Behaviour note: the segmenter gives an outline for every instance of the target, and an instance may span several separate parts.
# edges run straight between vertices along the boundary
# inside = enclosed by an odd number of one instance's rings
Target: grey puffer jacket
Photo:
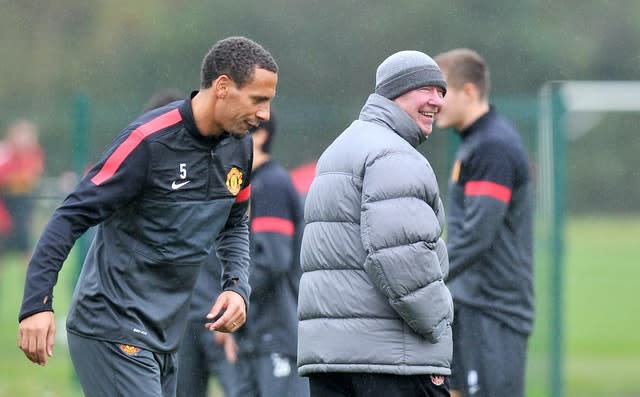
[[[327,148],[318,161],[315,177],[305,202],[305,225],[301,255],[303,274],[300,284],[298,313],[299,321],[298,365],[300,376],[321,372],[360,372],[404,375],[425,374],[449,375],[452,350],[451,324],[453,315],[453,305],[449,291],[442,280],[448,271],[448,255],[441,235],[444,222],[444,212],[435,175],[427,160],[414,148],[426,139],[415,121],[392,101],[372,93],[357,119]]]

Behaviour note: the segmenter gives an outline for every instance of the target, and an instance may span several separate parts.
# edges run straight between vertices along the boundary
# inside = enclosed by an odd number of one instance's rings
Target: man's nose
[[[443,106],[444,100],[442,94],[438,92],[433,92],[430,96],[429,103],[430,105],[439,107],[439,108]]]
[[[256,117],[262,121],[266,121],[270,119],[270,105],[268,105],[261,107],[256,113]]]

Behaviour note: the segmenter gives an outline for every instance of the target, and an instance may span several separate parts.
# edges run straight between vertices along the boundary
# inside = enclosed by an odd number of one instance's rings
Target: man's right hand
[[[46,365],[48,357],[52,357],[56,331],[55,318],[53,311],[44,311],[32,315],[23,319],[19,325],[18,346],[24,353],[29,360],[42,366]]]

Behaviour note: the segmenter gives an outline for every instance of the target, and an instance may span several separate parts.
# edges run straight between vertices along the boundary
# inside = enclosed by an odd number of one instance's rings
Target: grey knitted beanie
[[[446,94],[447,86],[444,76],[436,62],[428,55],[419,51],[408,50],[398,52],[390,56],[379,65],[376,72],[376,80],[375,93],[392,100],[405,93],[418,88],[428,86],[437,86],[443,88]]]

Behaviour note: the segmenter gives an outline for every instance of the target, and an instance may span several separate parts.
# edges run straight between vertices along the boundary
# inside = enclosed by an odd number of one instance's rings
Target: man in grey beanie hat
[[[401,51],[392,55],[382,62],[377,69],[375,93],[392,100],[409,91],[426,86],[434,86],[442,88],[446,95],[447,85],[444,76],[436,62],[428,55],[419,51]]]
[[[445,243],[441,237],[445,219],[435,174],[425,157],[415,149],[431,133],[435,115],[440,111],[447,86],[440,69],[428,55],[417,51],[401,51],[384,60],[377,69],[375,92],[369,96],[357,119],[326,149],[317,162],[316,173],[305,202],[305,226],[300,256],[303,273],[299,286],[298,369],[300,375],[309,377],[311,397],[334,397],[383,395],[397,397],[410,396],[449,397],[448,380],[452,350],[451,324],[453,313],[452,298],[443,280],[448,271],[448,257]]]

